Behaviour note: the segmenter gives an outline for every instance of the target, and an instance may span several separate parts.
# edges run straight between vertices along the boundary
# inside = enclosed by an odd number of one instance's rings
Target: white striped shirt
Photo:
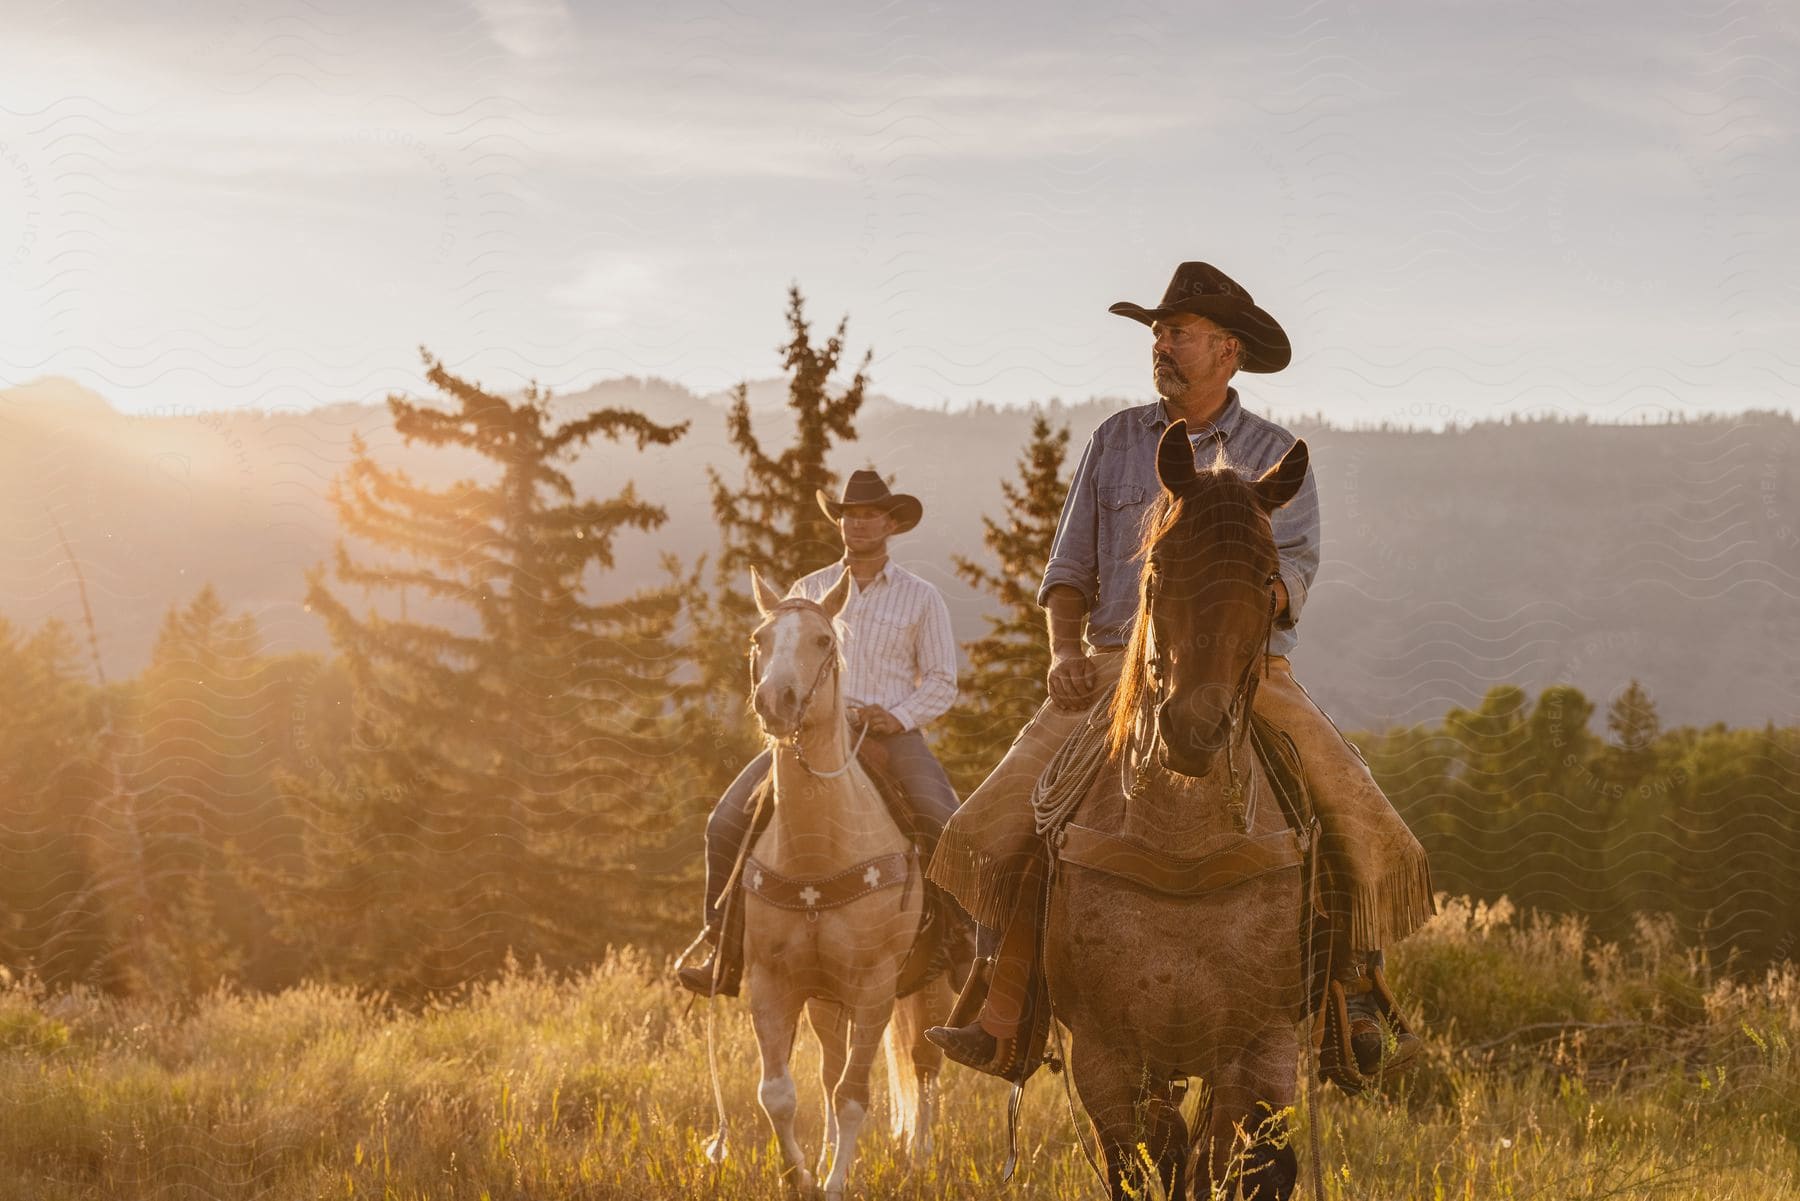
[[[844,632],[845,700],[852,705],[879,705],[911,731],[946,713],[957,696],[957,657],[947,605],[936,587],[890,560],[865,589],[852,580],[852,593],[838,619]],[[820,602],[846,569],[843,559],[796,581],[787,594]]]

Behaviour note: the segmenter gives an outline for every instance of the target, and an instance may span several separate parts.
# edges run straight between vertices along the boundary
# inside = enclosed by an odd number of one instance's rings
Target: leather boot
[[[708,924],[677,960],[676,978],[682,986],[702,997],[722,996],[733,997],[739,995],[742,973],[743,927],[742,904],[733,904],[722,930],[718,924]],[[686,961],[704,945],[710,952],[703,961],[692,963]]]
[[[1418,1054],[1422,1045],[1398,1011],[1395,1001],[1385,982],[1382,953],[1376,951],[1353,956],[1352,971],[1340,979],[1344,986],[1345,1011],[1349,1021],[1350,1044],[1359,1072],[1370,1078],[1406,1068]]]
[[[983,1026],[979,1017],[985,1007],[998,956],[977,959],[946,1025],[926,1029],[926,1037],[959,1064],[1021,1085],[1036,1069],[1033,1048],[1041,1049],[1042,1034],[1034,1025],[1040,980],[1035,973],[1027,987],[1027,996],[1014,1036],[996,1037]]]
[[[979,1013],[986,998],[994,967],[994,958],[991,954],[974,959],[962,989],[944,1025],[929,1027],[924,1035],[956,1062],[981,1070],[995,1057],[996,1039],[979,1024]]]

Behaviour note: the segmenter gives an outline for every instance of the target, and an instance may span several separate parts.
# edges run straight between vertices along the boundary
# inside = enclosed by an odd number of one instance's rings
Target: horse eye
[[[821,649],[827,649],[831,644],[831,637],[824,635],[819,635],[816,639],[816,645]]]

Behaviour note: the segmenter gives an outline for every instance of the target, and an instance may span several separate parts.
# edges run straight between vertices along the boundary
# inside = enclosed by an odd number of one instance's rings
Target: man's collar
[[[1210,436],[1216,432],[1222,445],[1227,443],[1240,423],[1242,415],[1240,400],[1235,388],[1228,386],[1226,403],[1214,420],[1202,429],[1189,429],[1190,437]],[[1147,407],[1142,416],[1143,423],[1148,427],[1160,429],[1170,424],[1166,401],[1160,398],[1155,404]]]
[[[881,568],[871,579],[871,583],[886,579],[894,564],[891,554],[884,562]],[[845,571],[850,570],[847,556],[842,556],[837,562],[836,566]],[[853,572],[852,579],[853,588],[860,588],[864,586],[856,582]]]

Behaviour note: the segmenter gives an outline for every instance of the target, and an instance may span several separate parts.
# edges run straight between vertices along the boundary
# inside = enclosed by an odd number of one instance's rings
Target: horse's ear
[[[1254,486],[1262,506],[1266,511],[1272,511],[1288,503],[1298,492],[1305,478],[1309,463],[1309,451],[1304,441],[1298,439],[1280,461],[1257,480]]]
[[[828,617],[835,619],[842,611],[849,598],[852,578],[847,567],[837,581],[819,603]]]
[[[759,613],[766,618],[781,601],[781,596],[764,581],[754,566],[751,566],[751,577],[753,593]]]
[[[1188,439],[1186,420],[1177,420],[1168,426],[1160,440],[1157,455],[1157,475],[1165,490],[1178,495],[1194,482],[1197,474],[1193,449]]]

